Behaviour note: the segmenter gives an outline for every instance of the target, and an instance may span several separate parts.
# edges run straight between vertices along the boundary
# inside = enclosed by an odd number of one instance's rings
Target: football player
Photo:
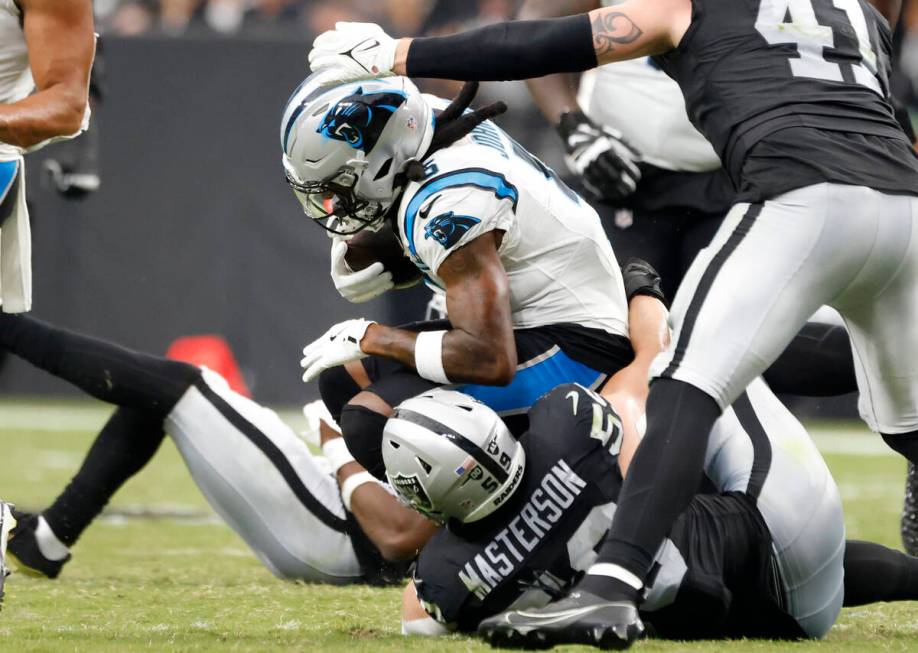
[[[425,77],[509,79],[583,70],[615,61],[650,55],[681,86],[691,120],[713,145],[738,192],[736,203],[709,247],[696,258],[673,303],[676,332],[671,347],[658,358],[648,405],[648,431],[623,488],[619,508],[598,560],[570,596],[583,610],[564,627],[570,640],[585,641],[596,624],[614,624],[624,647],[640,628],[634,607],[648,577],[655,551],[696,490],[710,429],[718,417],[779,354],[811,313],[825,303],[837,308],[846,320],[857,362],[861,414],[870,427],[913,463],[918,460],[918,331],[910,327],[917,317],[918,243],[914,237],[918,212],[918,162],[910,141],[895,120],[888,87],[891,34],[887,22],[864,0],[746,0],[632,0],[574,17],[494,25],[464,34],[438,38],[391,40],[376,26],[347,25],[318,37],[310,56],[312,64],[336,81],[397,72]],[[557,619],[550,605],[542,613],[546,622]],[[538,629],[541,617],[533,615],[531,626]]]
[[[347,455],[346,449],[328,450],[333,476],[315,460],[305,443],[272,411],[232,391],[222,377],[207,369],[144,354],[51,326],[29,317],[0,314],[0,347],[73,384],[95,397],[118,406],[95,440],[81,468],[54,503],[40,514],[20,514],[9,542],[9,553],[23,569],[54,579],[71,556],[69,550],[122,484],[141,469],[156,453],[167,431],[174,441],[192,477],[215,511],[236,531],[271,572],[282,579],[329,583],[386,582],[402,578],[408,563],[397,562],[411,557],[435,529],[426,519],[401,506]],[[360,528],[351,511],[377,504],[381,499],[392,499],[385,521],[372,524],[369,536]],[[6,543],[6,532],[14,523],[0,503],[0,548]]]
[[[287,178],[308,215],[336,236],[347,236],[364,229],[395,231],[406,254],[432,286],[445,293],[450,321],[426,323],[412,328],[395,328],[359,319],[337,324],[304,350],[304,381],[318,377],[322,396],[357,460],[380,478],[383,472],[380,450],[383,425],[395,404],[439,384],[457,384],[504,415],[525,423],[525,413],[535,399],[559,383],[575,381],[593,389],[631,360],[624,286],[615,256],[595,212],[547,167],[486,118],[506,108],[501,104],[466,112],[477,85],[467,85],[452,104],[420,93],[407,78],[328,86],[316,75],[308,78],[289,100],[280,130]],[[348,244],[334,240],[332,276],[346,298],[365,300],[393,287],[391,274],[378,264],[351,274],[344,259]]]
[[[31,243],[23,168],[23,153],[35,149],[52,140],[75,135],[89,125],[88,88],[95,45],[91,0],[0,0],[0,306],[3,312],[12,313],[30,311],[32,298]]]
[[[611,524],[622,483],[639,438],[639,422],[647,392],[646,372],[660,344],[659,328],[637,326],[632,330],[652,336],[635,339],[636,362],[610,379],[601,396],[578,385],[561,385],[533,405],[527,433],[517,442],[488,407],[452,390],[434,390],[400,404],[385,427],[384,452],[387,475],[394,489],[421,513],[446,524],[423,548],[403,600],[403,633],[431,635],[476,630],[494,645],[531,648],[549,647],[568,619],[583,609],[569,599],[557,605],[555,625],[532,630],[528,610],[562,596],[596,560],[596,549]],[[759,379],[716,422],[705,456],[704,489],[681,514],[656,555],[641,614],[656,636],[676,639],[757,637],[776,638],[822,637],[829,631],[843,605],[918,598],[918,560],[873,543],[845,540],[841,502],[830,472],[804,429]],[[630,303],[646,323],[663,322],[662,306],[654,299],[640,296]],[[613,633],[614,624],[601,624],[585,641],[614,647],[625,633]]]

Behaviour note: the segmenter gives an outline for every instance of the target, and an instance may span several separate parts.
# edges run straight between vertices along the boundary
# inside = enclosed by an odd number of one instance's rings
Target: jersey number
[[[841,64],[829,61],[825,57],[827,49],[833,49],[840,59],[849,61],[854,81],[881,94],[877,53],[872,49],[867,19],[858,0],[762,0],[755,27],[770,45],[796,44],[799,57],[789,59],[791,75],[840,82],[845,81]],[[842,37],[836,46],[836,34],[831,27],[819,24],[816,15],[816,7],[822,11],[841,10],[847,19],[845,29],[839,31]]]
[[[623,430],[621,422],[611,406],[604,398],[589,389],[583,388],[583,390],[592,401],[592,420],[590,437],[598,440],[605,446],[613,456],[617,456],[620,452],[622,442]],[[574,414],[576,415],[580,396],[577,391],[571,391],[565,397],[572,400]]]

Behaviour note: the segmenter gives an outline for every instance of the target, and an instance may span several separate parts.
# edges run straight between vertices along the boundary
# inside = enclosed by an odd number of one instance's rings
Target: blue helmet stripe
[[[448,173],[432,179],[424,183],[410,201],[405,211],[405,232],[410,253],[417,256],[414,240],[414,224],[418,212],[426,200],[436,193],[449,188],[465,186],[471,186],[493,191],[496,197],[500,199],[510,199],[515,211],[519,196],[517,189],[514,185],[507,181],[503,175],[489,170],[477,168],[469,168]]]

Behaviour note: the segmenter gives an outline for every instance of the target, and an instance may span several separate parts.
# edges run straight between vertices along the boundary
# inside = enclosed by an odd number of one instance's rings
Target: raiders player
[[[638,439],[637,423],[646,395],[647,350],[661,347],[651,338],[636,341],[637,361],[611,379],[600,395],[576,385],[560,385],[531,408],[529,430],[517,443],[488,408],[455,391],[434,390],[400,404],[385,427],[384,454],[388,479],[401,496],[423,514],[448,523],[421,551],[414,576],[403,600],[403,633],[434,635],[453,629],[479,632],[496,645],[543,648],[554,643],[553,633],[527,629],[525,610],[562,595],[596,559],[595,550],[612,521],[621,484]],[[657,555],[641,613],[657,636],[679,639],[735,637],[795,638],[824,636],[836,620],[845,594],[845,605],[918,598],[918,560],[875,544],[845,540],[841,502],[829,471],[803,428],[759,379],[717,421],[705,457],[705,491],[682,513]],[[645,320],[663,322],[661,307],[654,298],[636,298]],[[602,629],[593,636],[600,645],[614,644],[615,635]]]
[[[696,259],[674,301],[675,338],[669,350],[659,357],[649,402],[647,435],[623,489],[620,506],[597,562],[572,595],[583,610],[564,625],[567,638],[586,639],[595,623],[614,624],[620,632],[640,630],[634,608],[660,542],[693,494],[702,469],[704,446],[716,417],[773,361],[810,314],[823,303],[837,308],[846,320],[855,353],[862,417],[894,448],[914,462],[918,459],[918,378],[913,368],[918,350],[918,332],[909,327],[918,316],[915,290],[918,255],[913,215],[918,215],[918,161],[909,141],[893,117],[888,85],[891,34],[885,20],[864,0],[630,0],[620,5],[569,18],[497,25],[450,37],[393,41],[374,26],[350,26],[319,36],[310,55],[313,66],[338,80],[397,71],[413,75],[509,79],[584,69],[650,54],[681,87],[690,118],[715,148],[738,192],[737,201],[711,245]],[[549,605],[531,624],[558,619]]]
[[[93,18],[91,0],[0,0],[0,302],[3,312],[12,313],[29,311],[32,302],[31,244],[23,169],[23,154],[57,138],[73,136],[88,126],[88,85],[94,50]]]
[[[154,456],[167,432],[171,435],[193,478],[215,511],[238,533],[272,574],[284,579],[327,583],[388,582],[402,578],[407,563],[386,563],[384,559],[409,559],[434,530],[427,520],[397,505],[387,511],[387,520],[371,524],[369,534],[361,529],[353,513],[371,509],[392,496],[377,483],[365,483],[366,472],[355,465],[345,450],[331,451],[328,459],[342,487],[315,460],[305,443],[273,412],[232,391],[221,377],[208,369],[137,352],[51,326],[28,317],[0,314],[0,347],[73,384],[97,398],[118,406],[96,439],[78,473],[49,508],[37,515],[21,515],[9,542],[9,553],[26,571],[54,578],[70,558],[70,549],[116,491]],[[0,503],[0,546],[5,544],[6,532],[12,522]]]
[[[563,141],[569,166],[591,198],[600,200],[596,207],[619,257],[624,260],[634,256],[647,260],[662,274],[664,294],[671,299],[682,278],[698,251],[708,244],[730,206],[735,193],[711,145],[688,120],[679,86],[647,57],[603,66],[581,75],[579,93],[575,95],[571,75],[557,74],[526,81],[532,96],[547,120],[554,125]],[[569,15],[619,3],[621,0],[526,0],[519,11],[519,19],[533,19]]]
[[[309,77],[289,100],[280,130],[288,178],[308,215],[334,233],[347,235],[365,228],[395,230],[407,255],[431,285],[445,292],[450,320],[397,329],[360,319],[337,324],[304,350],[305,381],[320,377],[321,394],[357,460],[380,478],[383,472],[380,450],[383,424],[397,402],[438,385],[454,382],[504,415],[523,421],[534,399],[559,383],[575,381],[593,389],[631,360],[624,287],[615,257],[594,210],[567,187],[548,168],[486,118],[506,108],[501,104],[466,113],[477,86],[469,84],[450,105],[432,96],[422,96],[407,78],[324,87],[320,76]],[[392,287],[391,275],[380,264],[352,274],[343,263],[344,242],[333,244],[333,278],[346,297],[365,299]]]

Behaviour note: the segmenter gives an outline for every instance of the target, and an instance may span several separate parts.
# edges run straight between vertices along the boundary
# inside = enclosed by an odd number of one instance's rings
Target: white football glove
[[[641,177],[641,172],[637,165],[641,156],[624,138],[621,133],[604,126],[597,125],[579,110],[563,114],[557,128],[563,139],[567,153],[566,162],[571,171],[578,176],[586,189],[598,198],[611,202],[621,201],[635,192],[637,184]]]
[[[329,85],[352,81],[392,76],[397,44],[397,40],[390,37],[377,25],[372,23],[336,22],[336,29],[324,32],[315,39],[308,57],[309,64],[313,72],[324,71],[323,84]]]
[[[348,362],[361,359],[367,356],[360,348],[360,344],[369,326],[375,322],[359,318],[345,321],[332,326],[325,334],[305,347],[303,351],[304,358],[299,362],[304,370],[303,381],[308,382],[316,378],[323,370],[342,365]]]
[[[370,300],[395,287],[391,272],[385,270],[382,262],[376,262],[360,271],[352,271],[345,260],[348,247],[346,241],[335,237],[332,243],[331,252],[331,267],[330,274],[336,289],[342,297],[353,303],[362,303]]]

